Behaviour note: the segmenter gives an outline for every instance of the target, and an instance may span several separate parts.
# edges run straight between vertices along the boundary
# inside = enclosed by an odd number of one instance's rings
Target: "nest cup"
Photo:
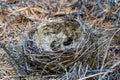
[[[36,30],[30,32],[29,35],[31,35],[31,32],[35,32],[33,33],[32,34],[32,38],[27,40],[26,41],[24,45],[25,50],[26,50],[25,54],[27,58],[28,67],[33,71],[37,71],[41,73],[43,74],[41,75],[48,75],[46,74],[57,75],[62,74],[69,70],[74,63],[75,58],[75,54],[77,50],[78,50],[82,47],[81,43],[82,44],[84,40],[80,40],[82,39],[80,38],[84,36],[81,36],[82,32],[80,25],[77,21],[73,20],[59,19],[47,19],[49,20],[45,20],[39,25]]]
[[[93,29],[85,25],[80,25],[78,21],[74,20],[63,19],[59,18],[55,19],[54,18],[46,20],[45,20],[36,28],[38,29],[34,29],[28,33],[28,37],[25,41],[23,45],[24,52],[23,52],[26,59],[27,66],[26,64],[27,70],[31,70],[31,71],[40,73],[41,76],[50,76],[50,78],[54,76],[52,75],[55,75],[54,78],[62,78],[66,79],[66,73],[70,73],[68,74],[67,74],[71,79],[73,78],[77,79],[80,75],[84,74],[85,69],[84,69],[86,65],[89,66],[89,69],[94,69],[99,67],[95,66],[100,64],[96,62],[99,60],[101,62],[102,62],[104,51],[105,53],[106,46],[109,42],[109,38],[111,37],[104,36],[104,31],[96,29]],[[105,45],[105,38],[108,40]],[[99,58],[95,57],[99,54]],[[80,67],[81,65],[81,69]]]

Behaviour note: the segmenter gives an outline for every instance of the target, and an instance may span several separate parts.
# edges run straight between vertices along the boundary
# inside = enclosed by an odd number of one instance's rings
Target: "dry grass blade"
[[[82,80],[89,79],[89,78],[101,75],[105,74],[105,72],[100,72],[102,73],[97,73],[92,75],[86,76],[88,77],[84,77],[80,79],[77,80]]]

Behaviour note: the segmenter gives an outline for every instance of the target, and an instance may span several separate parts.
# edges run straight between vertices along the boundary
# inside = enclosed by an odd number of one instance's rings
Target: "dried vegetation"
[[[0,47],[1,45],[0,54],[0,79],[7,80],[57,80],[55,79],[62,80],[99,80],[119,80],[120,78],[120,1],[118,0],[1,0],[0,3]],[[32,33],[33,35],[36,28],[43,20],[50,18],[63,18],[69,20],[73,20],[77,21],[80,25],[82,30],[81,37],[81,41],[82,42],[79,44],[83,46],[77,49],[79,50],[72,50],[60,52],[35,52],[34,48],[37,48],[32,46],[31,45],[35,42],[28,39],[31,39],[31,35]],[[29,52],[28,49],[33,49]]]

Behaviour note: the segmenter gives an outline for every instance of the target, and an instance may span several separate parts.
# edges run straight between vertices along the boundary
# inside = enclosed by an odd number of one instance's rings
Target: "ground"
[[[116,69],[118,71],[113,72],[111,76],[112,76],[110,80],[113,78],[116,80],[119,80],[120,74],[119,76],[120,70],[120,22],[120,2],[116,0],[107,0],[105,1],[103,0],[96,2],[96,0],[90,1],[92,0],[87,1],[71,0],[58,0],[60,1],[54,0],[6,0],[1,0],[0,3],[0,42],[5,43],[7,48],[12,47],[13,47],[19,43],[21,39],[27,38],[26,37],[27,33],[40,24],[44,19],[60,17],[61,18],[65,17],[74,19],[78,19],[81,20],[82,25],[83,23],[89,26],[95,30],[99,29],[98,28],[105,32],[109,31],[104,35],[108,34],[112,34],[114,35],[110,37],[110,40],[105,51],[104,55],[99,55],[96,57],[102,59],[101,62],[98,61],[93,64],[90,64],[94,67],[96,63],[102,63],[98,65],[104,65],[105,69],[108,68]],[[13,78],[15,79],[13,80],[18,80],[23,79],[23,77],[27,80],[39,80],[39,77],[37,76],[31,76],[30,78],[27,76],[19,76],[21,75],[16,65],[13,63],[12,62],[11,58],[7,55],[5,51],[1,48],[0,51],[0,79],[7,80],[7,79],[10,80]],[[90,63],[91,57],[94,56],[90,54],[86,59],[87,60],[86,63]],[[89,76],[84,76],[82,75],[82,78],[85,79],[89,79]],[[94,74],[93,73],[93,78],[96,74],[98,73]],[[86,65],[85,67],[82,67],[87,69]],[[104,73],[105,76],[108,73]],[[78,79],[81,78],[81,77],[77,77]],[[102,73],[98,74],[99,75],[103,74]],[[109,77],[109,74],[106,76]],[[95,60],[97,59],[93,59],[93,61]],[[83,49],[87,50],[84,48],[83,48]],[[101,56],[101,57],[97,57],[99,56]],[[63,79],[63,78],[64,77],[60,78]],[[105,62],[105,66],[104,64]]]

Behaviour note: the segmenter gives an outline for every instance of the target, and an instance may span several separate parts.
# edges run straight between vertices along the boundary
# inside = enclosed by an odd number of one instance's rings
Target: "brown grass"
[[[120,7],[119,2],[109,2],[102,0],[101,1],[102,4],[96,4],[95,0],[93,0],[93,2],[90,0],[86,2],[82,0],[81,1],[77,0],[54,0],[57,2],[52,2],[52,0],[28,0],[24,2],[24,0],[17,0],[19,1],[15,0],[14,1],[10,0],[6,1],[7,0],[1,0],[0,3],[1,10],[0,11],[0,43],[4,43],[7,48],[11,51],[15,51],[13,49],[20,52],[15,52],[12,54],[17,56],[18,58],[18,54],[21,53],[19,50],[20,43],[25,44],[21,40],[25,39],[28,32],[35,28],[40,24],[42,20],[49,18],[59,17],[61,18],[65,18],[70,19],[68,18],[76,19],[83,27],[81,28],[86,31],[85,35],[87,36],[85,40],[87,41],[79,51],[72,53],[72,55],[66,54],[61,55],[66,59],[64,60],[65,59],[58,61],[56,55],[55,55],[51,53],[42,54],[38,55],[39,54],[30,55],[25,58],[27,65],[27,67],[32,67],[32,69],[34,69],[36,64],[37,64],[41,65],[36,67],[41,68],[42,65],[42,71],[36,71],[30,72],[23,69],[21,69],[7,53],[1,48],[0,51],[0,79],[7,80],[5,79],[12,80],[10,79],[19,80],[49,80],[47,79],[52,80],[56,79],[65,80],[96,80],[100,79],[100,80],[104,79],[113,80],[119,80],[120,76],[120,27],[119,29],[120,23]],[[35,62],[29,61],[29,57],[33,56],[40,57],[41,60],[42,58],[46,61],[47,65],[39,64],[42,62],[37,62],[35,65]],[[26,55],[19,55],[21,58],[19,62],[22,64],[23,60]],[[50,69],[55,70],[59,69],[58,72],[59,74],[52,73]],[[88,42],[90,37],[94,38],[92,44]],[[92,32],[87,31],[88,28],[92,29]],[[52,68],[57,64],[57,68],[53,69]],[[86,26],[87,24],[87,29],[84,29],[85,24]],[[47,63],[47,60],[53,60]],[[8,6],[6,5],[10,5],[13,7],[12,8]],[[100,35],[100,37],[96,37],[96,35]],[[45,71],[47,74],[44,75]],[[11,9],[14,8],[15,10]],[[2,4],[5,3],[5,5]]]

